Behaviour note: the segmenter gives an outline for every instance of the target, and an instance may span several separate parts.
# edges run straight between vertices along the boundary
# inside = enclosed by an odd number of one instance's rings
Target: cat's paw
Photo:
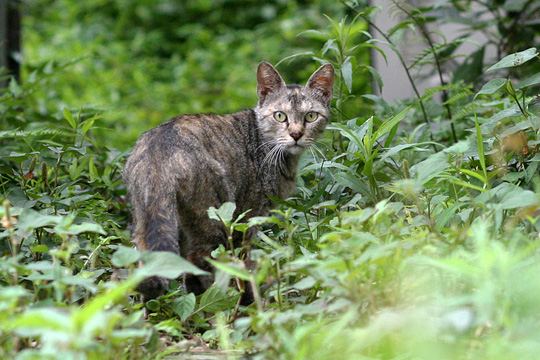
[[[139,292],[143,295],[143,300],[146,301],[157,298],[165,293],[169,286],[169,280],[159,277],[154,276],[145,279],[138,285],[137,290]]]
[[[198,276],[187,274],[184,279],[184,285],[187,293],[194,293],[195,295],[199,295],[203,293],[212,286],[214,280],[213,276]]]
[[[248,306],[255,302],[253,292],[249,284],[245,284],[248,285],[245,289],[243,293],[241,293],[240,305],[244,306]]]

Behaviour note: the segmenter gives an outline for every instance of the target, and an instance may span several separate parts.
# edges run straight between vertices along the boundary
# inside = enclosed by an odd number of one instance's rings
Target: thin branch
[[[392,49],[397,56],[404,70],[416,96],[421,109],[422,114],[425,122],[429,128],[429,136],[431,141],[435,141],[433,137],[432,131],[431,122],[427,114],[422,98],[406,64],[404,59],[401,54],[397,49],[388,36],[376,25],[368,19],[364,18],[368,23],[372,27],[380,33],[386,41],[390,44]],[[436,146],[432,145],[434,151],[436,152]]]
[[[416,96],[418,100],[423,116],[425,123],[429,124],[430,130],[430,138],[432,141],[434,140],[431,132],[431,122],[427,114],[422,98],[406,64],[404,59],[401,54],[397,49],[395,45],[385,32],[383,31],[366,16],[367,15],[361,14],[362,18],[367,22],[369,26],[376,30],[387,42],[391,47],[392,51],[396,54],[404,70]],[[359,11],[353,8],[353,10],[359,12]]]
[[[447,103],[448,99],[448,91],[444,87],[446,83],[443,77],[441,65],[439,57],[435,49],[435,45],[427,29],[423,23],[417,19],[417,17],[408,10],[404,8],[401,4],[395,0],[392,0],[393,4],[402,11],[410,18],[414,21],[420,30],[422,34],[427,41],[433,55],[441,86],[443,86],[442,93],[443,106],[445,107],[449,121],[450,121],[452,136],[455,144],[458,141],[454,125],[452,119],[452,114],[450,105]]]
[[[518,30],[517,25],[519,25],[521,20],[523,16],[527,11],[527,8],[535,2],[535,0],[528,0],[523,6],[521,10],[519,12],[514,18],[512,22],[509,27],[505,29],[506,33],[505,39],[501,42],[505,45],[502,45],[503,50],[507,51],[508,47],[510,46],[510,42],[513,40],[513,36],[516,32]]]

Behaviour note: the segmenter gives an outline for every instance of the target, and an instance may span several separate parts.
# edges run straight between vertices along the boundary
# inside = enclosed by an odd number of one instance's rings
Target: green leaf
[[[29,296],[30,294],[28,290],[21,286],[5,286],[1,288],[0,289],[0,300],[15,299],[26,296]]]
[[[507,93],[511,96],[515,98],[516,97],[516,93],[512,83],[510,80],[507,80],[505,84],[506,84],[506,87]]]
[[[383,86],[384,86],[382,78],[380,74],[374,67],[367,65],[363,66],[369,71],[371,75],[373,80],[375,81],[379,88],[379,91],[382,92]]]
[[[516,185],[512,190],[506,193],[503,197],[497,204],[497,206],[503,209],[512,209],[521,208],[534,205],[538,205],[539,201],[535,193],[529,190],[524,190]]]
[[[23,91],[21,87],[18,83],[14,77],[11,77],[10,81],[8,86],[10,91],[13,95],[15,97],[17,97],[21,95]]]
[[[196,299],[195,294],[191,293],[181,297],[173,302],[172,307],[173,311],[179,316],[182,321],[185,321],[193,312],[195,308],[196,303]]]
[[[145,307],[152,312],[156,312],[159,311],[160,307],[160,305],[159,301],[155,299],[151,299],[145,303]]]
[[[350,61],[350,57],[347,57],[345,61],[342,65],[341,70],[342,77],[345,84],[349,93],[353,92],[352,91],[352,65]]]
[[[314,287],[317,281],[311,276],[306,276],[299,281],[292,285],[292,289],[293,288],[300,290],[305,290],[313,288]]]
[[[217,269],[238,278],[244,280],[249,281],[251,278],[251,274],[245,267],[244,263],[236,263],[230,262],[226,263],[220,262],[210,259],[206,259],[209,263]]]
[[[65,119],[74,130],[77,126],[75,119],[73,117],[72,113],[66,108],[64,108],[63,113]]]
[[[236,208],[236,204],[231,202],[225,202],[217,209],[211,206],[207,211],[209,218],[212,219],[223,222],[225,225],[230,224],[233,219],[233,215]]]
[[[516,85],[516,89],[521,89],[540,84],[540,72],[539,72],[521,81]]]
[[[540,96],[537,95],[528,105],[528,111],[535,115],[536,116],[540,117]]]
[[[143,277],[135,275],[122,282],[115,284],[115,286],[108,289],[103,293],[95,297],[88,302],[87,302],[85,306],[75,311],[73,315],[73,321],[77,329],[81,328],[101,312],[105,311],[107,307],[123,298],[141,281]]]
[[[91,180],[94,181],[99,178],[99,176],[97,168],[94,163],[94,158],[92,157],[89,158],[88,167],[89,175]]]
[[[408,106],[397,114],[383,123],[375,132],[373,136],[373,139],[377,139],[389,132],[391,129],[404,119],[408,112],[409,112],[411,108],[412,107]]]
[[[327,37],[326,34],[318,30],[313,29],[309,29],[299,33],[297,36],[304,36],[308,38],[321,40],[319,39],[324,39]]]
[[[478,122],[476,114],[475,115],[475,122],[476,134],[477,150],[480,164],[481,164],[482,169],[484,177],[484,183],[487,187],[487,170],[486,165],[484,148],[482,132]]]
[[[480,95],[487,94],[492,94],[496,92],[498,90],[506,83],[506,79],[502,78],[495,78],[486,83],[475,96],[475,98]]]
[[[154,324],[155,329],[159,331],[164,332],[172,336],[179,337],[183,336],[182,335],[182,325],[178,319],[172,318],[160,322],[155,325]]]
[[[96,116],[84,121],[82,126],[81,129],[83,135],[87,133],[93,125],[95,121],[98,117]]]
[[[410,172],[415,176],[417,181],[421,184],[424,184],[436,176],[440,173],[448,168],[449,164],[448,163],[447,156],[444,152],[440,152],[432,155],[423,161],[420,162],[411,167]]]
[[[343,124],[339,124],[335,123],[336,124],[330,124],[326,129],[333,130],[337,130],[340,134],[348,139],[359,148],[362,146],[362,138],[367,130],[367,126],[362,126],[356,133]]]
[[[47,253],[49,249],[47,245],[43,244],[36,244],[38,245],[31,246],[31,251],[34,253]]]
[[[249,227],[258,226],[265,224],[282,224],[281,220],[274,216],[254,216],[256,217],[251,217],[248,221],[248,225]]]
[[[498,62],[486,70],[491,71],[504,68],[513,67],[519,66],[537,56],[537,48],[529,48],[529,49],[519,52],[512,54],[506,56]]]
[[[119,246],[117,250],[113,255],[111,261],[114,266],[119,267],[125,267],[138,261],[141,255],[137,249],[123,246]]]
[[[380,160],[383,160],[389,157],[396,155],[402,151],[406,149],[413,148],[417,151],[430,151],[425,149],[419,148],[419,146],[433,144],[438,144],[434,142],[423,142],[421,143],[410,143],[397,145],[388,149],[381,155]]]
[[[303,168],[301,172],[302,174],[310,171],[317,170],[321,169],[334,168],[342,170],[346,172],[350,172],[350,168],[340,163],[327,160],[325,162],[312,164]]]
[[[157,251],[159,252],[151,252],[144,254],[142,258],[144,266],[136,271],[137,275],[145,277],[156,276],[171,279],[175,279],[184,273],[188,273],[196,275],[207,275],[208,273],[198,268],[186,260],[179,256],[170,252]]]
[[[67,234],[74,235],[82,233],[87,232],[97,233],[102,235],[106,235],[106,233],[102,227],[98,224],[86,222],[81,224],[76,224],[70,225],[67,229]]]
[[[236,300],[234,297],[229,296],[217,287],[213,286],[208,289],[202,294],[199,302],[199,306],[196,312],[204,311],[207,312],[214,312],[221,311],[228,308],[233,306]]]
[[[27,232],[37,228],[53,225],[59,224],[62,218],[62,217],[54,215],[44,215],[34,210],[30,209],[24,209],[19,218],[18,227],[23,230]]]
[[[67,314],[56,309],[46,308],[39,309],[32,309],[28,310],[10,322],[7,326],[19,334],[25,336],[43,336],[50,332],[58,332],[66,334],[70,334],[73,330],[72,324],[68,315]]]
[[[484,175],[478,172],[475,172],[475,171],[463,168],[460,168],[459,171],[464,174],[475,178],[485,183],[487,180]]]

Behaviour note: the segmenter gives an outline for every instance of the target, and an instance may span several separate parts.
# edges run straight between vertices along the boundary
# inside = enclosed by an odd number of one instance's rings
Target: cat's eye
[[[316,112],[314,112],[312,111],[305,114],[305,121],[309,122],[313,122],[317,120],[319,116],[320,115]]]
[[[273,116],[276,121],[281,122],[281,123],[286,121],[287,119],[287,118],[286,114],[280,111],[275,111],[277,112],[274,112]]]

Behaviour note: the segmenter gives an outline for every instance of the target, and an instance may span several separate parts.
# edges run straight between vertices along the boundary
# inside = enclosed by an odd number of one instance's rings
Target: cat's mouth
[[[298,154],[304,151],[306,147],[306,146],[303,145],[298,143],[295,143],[288,146],[288,152],[292,154]]]

